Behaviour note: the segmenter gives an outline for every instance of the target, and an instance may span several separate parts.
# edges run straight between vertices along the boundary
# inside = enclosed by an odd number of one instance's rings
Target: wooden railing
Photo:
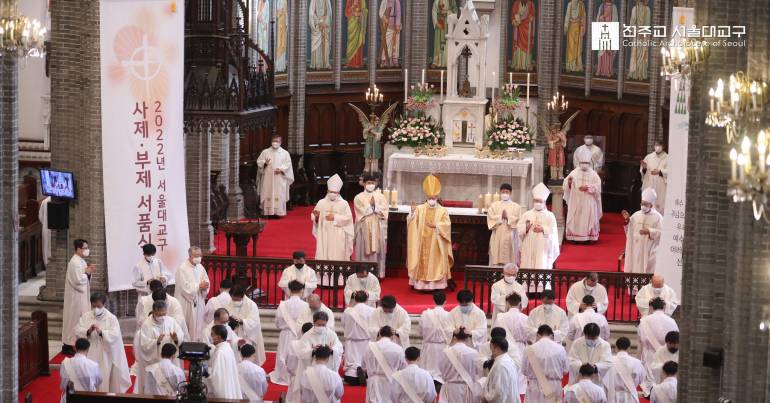
[[[607,320],[613,322],[637,322],[640,316],[634,300],[637,291],[651,281],[652,274],[613,272],[599,272],[599,283],[607,289],[609,300],[609,307],[606,313]],[[540,292],[548,287],[554,291],[556,304],[566,310],[566,297],[568,290],[571,285],[584,279],[590,271],[566,270],[549,270],[521,269],[518,273],[517,280],[528,290],[531,297],[529,306],[523,310],[528,314],[530,309],[540,304]],[[494,307],[491,301],[491,286],[503,277],[501,267],[477,266],[470,265],[465,267],[464,278],[464,287],[474,292],[476,304],[490,316]]]
[[[19,325],[18,338],[19,358],[19,389],[23,388],[40,375],[49,375],[48,354],[48,331],[47,314],[42,311],[34,311],[31,316],[31,320]]]
[[[205,255],[203,259],[203,264],[207,271],[211,284],[209,297],[218,294],[220,282],[228,278],[239,284],[245,285],[250,296],[262,308],[276,308],[285,295],[278,285],[283,269],[293,264],[292,259],[234,256]],[[332,310],[341,311],[345,309],[345,302],[343,294],[345,279],[356,271],[356,267],[365,267],[368,271],[373,272],[377,266],[377,262],[361,262],[308,260],[306,264],[312,267],[327,286],[319,287],[316,292],[320,295],[323,302]]]

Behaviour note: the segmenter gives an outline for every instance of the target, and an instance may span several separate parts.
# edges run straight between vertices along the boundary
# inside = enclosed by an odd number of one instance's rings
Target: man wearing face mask
[[[394,340],[404,348],[410,347],[411,318],[405,309],[397,303],[395,297],[386,294],[380,301],[379,306],[372,315],[370,321],[370,333],[373,339],[375,338],[380,329],[384,326],[389,326],[394,331]]]
[[[177,277],[176,290],[179,294],[179,301],[182,307],[188,329],[189,340],[196,342],[201,340],[201,331],[206,324],[205,322],[206,308],[205,304],[209,289],[210,283],[206,270],[201,264],[202,260],[202,251],[198,246],[193,246],[188,249],[188,257],[177,271]]]
[[[311,215],[313,223],[313,234],[316,239],[316,248],[315,259],[322,260],[350,261],[353,250],[354,228],[352,212],[348,203],[341,197],[340,193],[343,183],[341,178],[336,174],[327,181],[327,195],[317,203]],[[325,286],[326,279],[322,279],[321,284]]]
[[[624,271],[628,273],[655,273],[656,253],[661,234],[663,216],[653,207],[657,198],[656,190],[647,187],[642,193],[640,210],[631,215],[625,210],[621,212],[625,222],[624,227],[627,238],[625,249]]]
[[[275,315],[275,327],[280,330],[274,371],[269,374],[272,383],[283,385],[288,385],[290,380],[286,362],[289,352],[289,346],[292,341],[297,340],[301,337],[300,328],[301,324],[300,320],[304,312],[309,309],[308,304],[300,298],[304,287],[296,280],[289,283],[289,287],[290,295],[288,299],[281,301]]]
[[[418,290],[446,289],[451,278],[451,271],[454,261],[451,237],[451,223],[448,211],[437,202],[441,189],[441,184],[438,178],[429,174],[422,183],[423,192],[427,198],[426,203],[417,206],[413,203],[411,207],[411,211],[407,218],[407,264],[409,280],[409,284]]]
[[[227,303],[224,307],[229,313],[230,318],[239,324],[234,331],[239,339],[243,340],[255,347],[255,360],[259,365],[263,364],[266,358],[263,336],[259,311],[256,303],[246,296],[242,286],[235,284],[231,291],[231,301]]]
[[[313,317],[313,327],[299,339],[299,344],[297,357],[303,361],[305,367],[310,366],[312,361],[312,351],[319,346],[327,346],[332,349],[333,355],[327,363],[327,367],[331,370],[338,372],[342,360],[343,350],[343,346],[334,330],[329,329],[326,325],[328,320],[328,315],[324,312],[316,312]]]
[[[510,262],[520,263],[520,258],[519,252],[520,246],[520,240],[517,233],[517,227],[522,208],[516,203],[511,200],[512,185],[505,183],[500,186],[500,200],[492,203],[487,212],[487,224],[491,232],[489,249],[490,265],[503,265]]]
[[[642,188],[645,189],[650,188],[654,189],[657,195],[657,200],[653,203],[656,210],[663,214],[665,205],[667,173],[667,163],[668,155],[663,149],[663,143],[660,141],[656,141],[653,152],[647,155],[640,163],[640,171],[643,179]]]
[[[146,394],[150,392],[147,387],[145,379],[148,375],[146,372],[146,368],[151,365],[160,362],[162,358],[161,350],[163,345],[167,343],[172,343],[178,347],[182,342],[186,341],[181,328],[172,317],[167,316],[167,306],[165,301],[155,301],[153,305],[152,313],[149,320],[145,320],[140,328],[136,333],[133,346],[134,346],[136,382],[134,386],[134,393],[139,394]],[[175,365],[180,366],[179,360],[174,360]]]
[[[86,338],[90,343],[90,348],[87,353],[87,357],[99,364],[100,371],[103,381],[97,390],[98,392],[119,393],[125,393],[131,385],[131,380],[119,322],[116,317],[105,308],[106,296],[98,292],[91,295],[90,300],[92,310],[84,313],[75,329],[75,333],[78,338]]]
[[[532,189],[533,199],[533,209],[525,212],[519,220],[517,232],[522,241],[521,248],[521,267],[528,269],[552,269],[554,262],[559,254],[559,245],[556,219],[553,213],[547,210],[545,203],[550,193],[549,189],[541,182]]]
[[[591,307],[599,314],[605,314],[609,305],[609,301],[607,291],[605,287],[598,283],[598,273],[592,272],[587,274],[583,280],[571,285],[568,291],[566,299],[568,315],[571,318],[579,312],[585,296],[588,295],[592,296],[594,301]]]
[[[655,298],[661,298],[665,303],[664,313],[670,317],[680,304],[680,301],[675,291],[670,286],[666,285],[663,276],[656,274],[652,278],[650,283],[642,287],[636,295],[635,299],[637,307],[641,315],[643,316],[648,314],[649,306],[649,301]]]
[[[454,308],[450,311],[450,316],[454,325],[455,332],[462,330],[471,335],[471,347],[476,349],[486,341],[488,324],[486,315],[474,302],[474,294],[469,290],[465,289],[457,292],[457,300],[459,305]]]
[[[76,339],[74,330],[83,314],[91,309],[89,301],[90,293],[90,282],[91,274],[97,270],[95,264],[88,264],[85,260],[90,254],[89,246],[87,241],[83,239],[77,239],[73,241],[75,252],[68,264],[67,269],[65,282],[62,327],[62,352],[67,355],[74,355],[75,351],[73,347]]]
[[[521,306],[516,308],[524,310],[529,304],[525,287],[516,281],[516,277],[519,269],[514,263],[508,263],[504,266],[503,273],[503,278],[492,285],[491,290],[491,296],[490,300],[493,304],[495,308],[493,312],[492,321],[494,322],[498,314],[507,311],[506,298],[513,293],[518,294],[521,300]]]
[[[380,278],[385,276],[385,258],[386,254],[385,227],[388,215],[388,203],[381,191],[376,189],[377,181],[373,175],[366,173],[364,177],[364,191],[355,196],[354,203],[356,219],[355,228],[355,255],[357,261],[378,262],[378,274]]]
[[[133,268],[133,285],[136,290],[139,297],[141,297],[149,294],[149,282],[156,279],[161,281],[164,287],[168,284],[169,275],[162,261],[155,257],[157,249],[153,244],[148,243],[142,246],[143,256],[136,264]]]
[[[652,312],[648,315],[641,318],[638,328],[638,332],[641,351],[641,359],[648,371],[648,376],[646,380],[643,384],[643,389],[647,394],[653,383],[657,381],[652,375],[652,368],[655,363],[655,356],[658,350],[666,344],[666,337],[672,332],[678,332],[679,328],[675,320],[664,313],[665,303],[659,298],[655,298],[650,301],[649,305]]]
[[[314,291],[317,287],[317,276],[315,271],[309,266],[305,264],[305,258],[306,256],[304,251],[299,250],[294,252],[293,253],[293,265],[285,268],[282,272],[278,285],[284,292],[284,297],[287,298],[289,297],[288,283],[295,280],[304,285],[304,291],[301,299],[307,299]]]
[[[344,289],[344,294],[346,305],[350,304],[353,293],[360,291],[365,291],[368,297],[367,304],[373,307],[375,306],[377,301],[380,299],[381,289],[378,278],[374,274],[369,272],[365,267],[357,266],[356,268],[356,272],[347,277]]]
[[[588,323],[583,330],[583,336],[574,341],[569,351],[569,363],[570,369],[569,384],[572,385],[578,381],[578,373],[581,366],[588,364],[595,366],[598,371],[598,376],[593,377],[593,382],[599,386],[603,386],[602,379],[604,379],[608,370],[612,367],[612,358],[611,347],[608,342],[600,338],[600,327],[594,323]]]
[[[555,296],[553,290],[544,290],[541,296],[541,300],[542,304],[530,310],[528,317],[528,324],[530,340],[536,340],[538,330],[541,326],[546,325],[550,328],[553,335],[553,340],[558,343],[561,343],[568,333],[569,327],[569,322],[566,312],[560,307],[555,305]]]
[[[290,154],[285,149],[281,148],[281,136],[274,135],[271,142],[271,146],[261,152],[257,160],[257,164],[259,172],[257,180],[260,184],[260,199],[262,214],[268,216],[286,216],[286,203],[289,199],[289,189],[294,180],[294,177]]]
[[[589,242],[598,240],[600,228],[600,220],[602,215],[601,186],[601,179],[591,166],[591,156],[589,150],[585,150],[576,155],[580,164],[564,179],[563,187],[564,191],[564,200],[569,206],[567,214],[565,234],[567,240],[578,242]]]
[[[589,134],[584,136],[584,144],[575,149],[573,156],[573,166],[578,168],[579,164],[578,155],[586,151],[590,152],[590,156],[593,170],[599,173],[602,169],[604,161],[604,153],[598,146],[594,144],[594,136]]]

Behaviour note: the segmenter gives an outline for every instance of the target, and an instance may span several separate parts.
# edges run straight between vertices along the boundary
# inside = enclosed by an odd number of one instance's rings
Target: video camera
[[[202,379],[209,376],[206,364],[204,362],[210,358],[209,352],[211,347],[205,343],[184,342],[179,347],[179,358],[189,362],[189,381],[178,384],[177,391],[177,401],[181,402],[200,403],[207,403],[207,389]]]

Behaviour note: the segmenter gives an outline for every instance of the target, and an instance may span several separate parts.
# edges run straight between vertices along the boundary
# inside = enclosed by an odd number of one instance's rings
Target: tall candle
[[[421,83],[422,82],[424,85],[425,81],[425,69],[422,69]]]
[[[390,207],[391,204],[391,191],[388,189],[384,189],[382,192],[384,198],[387,202]]]
[[[391,204],[395,206],[398,204],[398,191],[395,189],[394,188],[391,192]]]
[[[526,106],[529,107],[530,103],[530,73],[527,73],[527,77],[526,94]]]
[[[512,82],[512,77],[513,73],[509,73],[509,83],[510,85],[514,84]]]
[[[490,192],[486,193],[484,201],[485,201],[485,208],[489,208],[489,205],[490,207],[492,200],[492,196]]]
[[[404,103],[406,104],[408,96],[408,69],[404,69]]]
[[[444,78],[444,72],[442,69],[440,72],[440,102],[443,102],[443,96]]]
[[[760,172],[765,173],[765,166],[767,145],[766,141],[767,141],[765,130],[761,130],[758,135],[757,146],[759,158],[758,161],[758,165],[760,169]]]
[[[483,209],[484,205],[484,201],[483,196],[482,194],[479,194],[478,199],[478,205],[477,203],[478,208],[478,212],[481,213]]]
[[[496,82],[495,77],[496,79],[496,73],[494,72],[492,72],[492,85],[491,98],[494,103],[494,97]]]
[[[501,193],[497,192],[493,195],[493,202],[497,202],[500,201],[500,194]]]

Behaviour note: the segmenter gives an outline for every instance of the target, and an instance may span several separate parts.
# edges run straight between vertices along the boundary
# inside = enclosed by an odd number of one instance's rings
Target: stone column
[[[417,84],[420,80],[422,69],[425,69],[428,63],[428,51],[427,47],[428,43],[428,24],[432,24],[430,15],[432,3],[430,3],[426,0],[409,0],[404,3],[411,3],[411,28],[411,35],[408,36],[406,42],[410,43],[411,58],[408,66],[409,72],[408,80],[410,85]]]
[[[228,174],[229,180],[228,191],[228,199],[229,203],[227,215],[228,219],[233,220],[238,220],[244,218],[243,196],[239,181],[240,155],[240,148],[241,134],[240,129],[236,123],[232,121],[227,121],[224,127],[224,133],[229,140],[229,151]]]
[[[649,72],[650,82],[649,86],[650,90],[649,96],[648,119],[647,151],[653,150],[654,144],[657,140],[663,140],[662,115],[661,106],[664,104],[668,87],[664,78],[660,76],[661,55],[659,46],[649,49],[650,55],[650,61]],[[663,25],[667,22],[665,16],[671,6],[670,0],[664,0],[654,6],[652,12],[652,25]],[[667,24],[667,30],[670,30],[670,24]]]
[[[223,185],[229,190],[229,167],[230,155],[229,151],[230,145],[230,139],[224,132],[222,125],[217,123],[212,126],[211,159],[211,171],[220,171],[218,176],[216,185]]]
[[[305,88],[307,64],[307,42],[308,0],[299,0],[291,3],[290,45],[289,74],[291,92],[288,134],[289,132],[288,147],[289,152],[295,154],[304,154],[305,102]]]
[[[185,122],[185,163],[187,198],[188,224],[191,245],[197,245],[205,251],[214,251],[213,236],[213,230],[210,217],[210,173],[211,125],[209,121],[192,119]]]
[[[18,246],[19,219],[18,212],[18,134],[18,73],[17,60],[12,56],[5,56],[0,59],[1,68],[0,75],[0,264],[3,268],[0,274],[0,319],[3,324],[0,328],[0,336],[4,342],[0,346],[0,401],[14,403],[18,401],[18,296],[17,292],[19,263]]]
[[[558,89],[560,67],[561,58],[557,48],[560,38],[559,33],[563,31],[558,29],[558,22],[560,13],[559,0],[543,0],[539,2],[540,16],[537,46],[537,87],[537,109],[545,118],[546,122],[551,123],[558,122],[558,115],[543,112],[547,110],[547,104]],[[543,129],[538,127],[535,138],[537,145],[547,144]],[[532,116],[530,122],[537,121]]]

